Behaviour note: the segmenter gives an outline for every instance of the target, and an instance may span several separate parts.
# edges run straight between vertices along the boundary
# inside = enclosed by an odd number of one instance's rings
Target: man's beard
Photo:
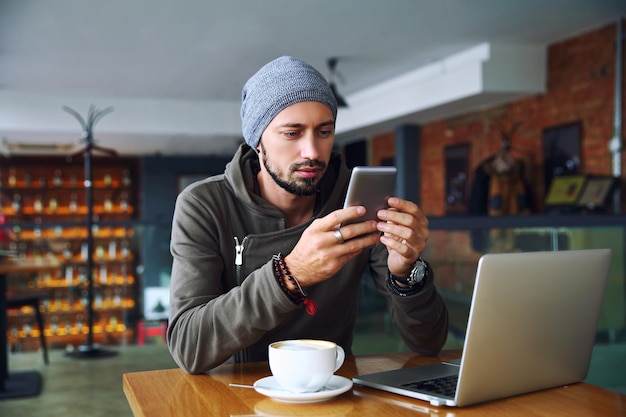
[[[281,173],[280,169],[276,169],[269,163],[266,150],[261,142],[262,161],[267,171],[275,182],[278,185],[289,193],[299,196],[307,196],[314,195],[317,190],[317,186],[321,179],[321,177],[311,178],[303,178],[293,175],[294,172],[303,167],[313,167],[320,168],[321,172],[325,172],[326,166],[324,162],[317,160],[311,160],[301,163],[291,165],[288,170],[288,175],[287,179],[281,178]]]

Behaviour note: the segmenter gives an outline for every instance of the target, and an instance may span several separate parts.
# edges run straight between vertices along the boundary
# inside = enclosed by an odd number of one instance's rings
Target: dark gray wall
[[[168,275],[171,270],[171,256],[169,250],[171,224],[176,198],[180,190],[179,185],[186,179],[193,179],[222,173],[232,156],[226,156],[171,157],[159,156],[145,156],[140,159],[140,193],[139,197],[140,215],[140,220],[143,225],[142,241],[140,246],[142,250],[141,256],[143,268],[142,281],[142,287],[161,286],[160,277],[161,272],[165,271]]]

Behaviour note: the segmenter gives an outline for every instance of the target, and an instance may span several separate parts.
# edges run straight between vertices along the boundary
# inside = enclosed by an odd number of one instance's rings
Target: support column
[[[395,164],[398,170],[398,174],[396,188],[397,195],[404,199],[412,201],[420,206],[420,183],[419,179],[420,163],[418,155],[421,136],[421,127],[418,125],[401,125],[396,128],[395,135]]]

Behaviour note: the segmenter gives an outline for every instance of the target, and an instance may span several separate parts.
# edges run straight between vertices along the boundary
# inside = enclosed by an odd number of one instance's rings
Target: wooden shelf
[[[20,257],[27,260],[53,259],[57,266],[48,270],[10,276],[7,283],[9,293],[20,295],[37,293],[42,300],[40,311],[44,314],[45,334],[50,346],[63,346],[83,343],[87,332],[87,293],[88,289],[86,243],[88,232],[86,224],[87,212],[83,161],[81,157],[70,161],[63,157],[31,156],[3,158],[0,168],[0,207],[15,236],[12,241],[1,244],[3,248],[18,252]],[[101,221],[131,221],[138,216],[137,206],[138,196],[137,185],[138,158],[92,158],[92,182],[91,187],[94,219],[92,228],[93,246],[92,260],[93,292],[93,335],[109,345],[122,338],[126,344],[133,337],[138,315],[138,280],[134,269],[138,261],[136,250],[133,246],[134,229],[128,226],[100,226]],[[8,311],[7,334],[12,347],[21,350],[39,349],[39,333],[31,307]]]

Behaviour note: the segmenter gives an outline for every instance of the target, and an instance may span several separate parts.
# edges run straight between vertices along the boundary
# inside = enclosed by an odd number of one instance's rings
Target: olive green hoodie
[[[409,348],[419,353],[434,355],[442,348],[447,336],[448,316],[446,308],[431,279],[418,294],[407,297],[394,296],[386,287],[387,265],[387,249],[382,243],[366,250],[347,264],[331,279],[307,288],[307,294],[319,305],[314,315],[307,314],[303,305],[292,302],[279,286],[273,274],[272,256],[278,253],[289,254],[303,232],[315,218],[322,217],[342,206],[350,173],[338,154],[333,154],[319,187],[314,217],[304,224],[287,229],[282,213],[254,192],[256,182],[254,165],[258,166],[258,155],[249,146],[242,145],[222,174],[194,183],[181,192],[177,200],[172,224],[171,251],[173,258],[170,299],[170,312],[167,339],[169,349],[178,366],[190,373],[201,373],[226,362],[267,361],[268,345],[278,339],[311,338],[330,340],[339,344],[350,354],[358,303],[359,283],[368,266],[376,288],[386,296],[393,321]]]

